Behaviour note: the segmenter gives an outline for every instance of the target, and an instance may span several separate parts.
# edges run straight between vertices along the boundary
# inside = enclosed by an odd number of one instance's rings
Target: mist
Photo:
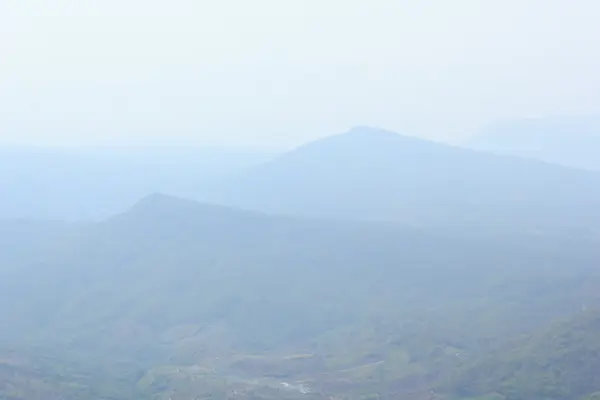
[[[600,26],[600,5],[592,1],[396,1],[202,1],[182,0],[28,1],[4,0],[0,8],[0,399],[21,400],[398,400],[600,400],[600,161]]]
[[[532,0],[494,2],[433,0],[412,4],[390,0],[363,1],[312,0],[295,3],[262,0],[251,3],[233,0],[223,2],[111,0],[92,3],[58,0],[51,3],[37,0],[28,2],[6,1],[0,5],[0,49],[3,59],[0,68],[0,138],[3,142],[61,145],[148,144],[213,145],[217,144],[290,147],[358,125],[376,126],[407,134],[447,141],[461,140],[487,124],[499,120],[538,116],[598,114],[600,102],[600,52],[598,48],[600,5],[590,0],[573,2]]]

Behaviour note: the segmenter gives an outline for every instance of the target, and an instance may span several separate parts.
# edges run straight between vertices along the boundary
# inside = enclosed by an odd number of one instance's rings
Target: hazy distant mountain
[[[556,118],[535,118],[511,121],[505,121],[488,126],[476,135],[465,142],[465,145],[472,148],[506,154],[510,154],[575,167],[596,170],[600,170],[600,117],[582,117]]]
[[[142,197],[157,191],[162,191],[178,195],[193,197],[201,193],[213,182],[238,173],[251,166],[264,162],[273,156],[272,152],[248,148],[135,148],[65,148],[1,147],[0,152],[0,218],[27,217],[53,219],[102,219],[118,212]]]
[[[0,353],[0,398],[27,399],[41,390],[51,390],[55,398],[92,399],[98,398],[129,399],[134,391],[139,398],[186,399],[205,393],[221,399],[236,389],[241,399],[327,399],[333,396],[357,400],[376,392],[384,399],[420,397],[465,362],[479,360],[516,338],[544,327],[556,319],[580,312],[582,304],[597,306],[600,287],[597,244],[590,242],[573,243],[534,235],[517,242],[497,240],[458,240],[436,233],[389,225],[311,220],[264,215],[153,194],[126,212],[100,223],[69,226],[20,221],[0,224],[0,232],[15,232],[15,236],[0,233],[0,348],[24,349],[36,357]],[[36,256],[19,257],[2,249],[17,247]],[[545,382],[536,376],[531,386],[540,388]],[[309,395],[290,387],[310,388]],[[37,359],[49,352],[52,357]]]
[[[536,228],[560,225],[574,228],[600,226],[600,215],[596,212],[600,199],[600,174],[537,162],[514,157],[492,155],[379,130],[361,127],[345,133],[313,142],[287,153],[231,182],[218,199],[227,204],[263,211],[357,219],[395,221],[421,225],[444,225],[469,229],[473,227],[500,227],[509,225]]]

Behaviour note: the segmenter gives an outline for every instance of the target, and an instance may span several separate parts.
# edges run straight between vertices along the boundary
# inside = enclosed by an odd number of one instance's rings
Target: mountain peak
[[[182,202],[186,202],[186,200],[178,198],[177,197],[158,192],[150,194],[145,197],[141,199],[134,205],[133,209],[142,209],[149,208],[162,207],[170,205],[174,203]]]
[[[156,219],[168,220],[189,221],[195,218],[200,218],[200,220],[211,219],[228,218],[233,215],[242,216],[252,216],[257,214],[253,212],[233,209],[223,205],[201,202],[195,200],[183,198],[157,192],[149,195],[141,199],[126,212],[117,216],[118,217],[129,216],[129,218],[157,220]]]
[[[550,223],[554,218],[563,218],[571,224],[572,203],[589,214],[580,221],[588,225],[587,217],[594,217],[591,203],[600,197],[598,177],[565,168],[517,158],[502,157],[369,127],[359,126],[344,133],[319,139],[297,148],[242,176],[220,197],[225,204],[242,208],[267,212],[368,220],[392,220],[421,225],[426,221],[437,224],[476,224],[516,219],[518,211],[530,221],[528,226]],[[578,197],[571,202],[569,195],[557,189],[572,184]],[[544,209],[535,214],[528,204],[542,204]],[[557,210],[546,214],[549,209]]]
[[[355,126],[348,131],[345,135],[360,136],[370,136],[368,137],[377,136],[400,136],[393,132],[378,128],[366,126]]]
[[[365,126],[355,126],[345,133],[327,138],[322,140],[326,141],[330,139],[337,142],[341,141],[354,143],[362,146],[363,145],[381,147],[393,146],[397,148],[397,146],[407,146],[437,145],[437,143],[413,136],[400,134],[395,132],[380,128]]]
[[[379,158],[389,156],[395,159],[402,153],[411,152],[416,148],[420,149],[424,147],[429,150],[437,148],[437,144],[417,137],[399,134],[395,132],[379,128],[364,126],[356,126],[344,133],[326,137],[309,143],[296,149],[296,153],[303,152],[308,150],[312,152],[316,151],[325,157],[374,158]]]
[[[181,198],[157,192],[145,197],[138,201],[126,214],[146,217],[151,218],[175,217],[183,213],[190,212],[194,212],[208,208],[216,208],[217,206],[206,205],[195,201]]]

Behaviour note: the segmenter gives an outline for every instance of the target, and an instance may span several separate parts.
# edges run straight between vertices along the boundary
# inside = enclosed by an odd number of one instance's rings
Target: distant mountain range
[[[362,127],[303,146],[268,161],[241,157],[201,176],[195,173],[215,163],[171,155],[168,162],[144,161],[129,155],[96,156],[14,153],[0,161],[19,168],[0,170],[4,192],[0,200],[4,216],[93,217],[100,221],[45,221],[19,217],[0,221],[0,398],[67,400],[152,398],[157,400],[214,399],[325,400],[335,398],[382,400],[405,398],[412,400],[593,400],[600,395],[598,378],[600,287],[600,173],[528,159],[466,149]],[[201,202],[158,193],[138,196],[157,187],[205,200]],[[135,197],[129,208],[108,218],[101,217]]]
[[[227,183],[211,201],[264,212],[314,216],[330,218],[381,221],[394,221],[414,225],[473,229],[502,228],[506,225],[531,230],[543,230],[556,226],[575,229],[598,229],[600,222],[597,206],[600,202],[600,174],[516,157],[504,156],[475,151],[364,127],[359,127],[342,134],[316,141],[284,154],[263,165],[258,166]]]
[[[551,118],[534,118],[501,122],[490,125],[464,143],[467,146],[475,149],[525,157],[568,166],[593,170],[600,170],[600,117],[555,117]]]
[[[161,192],[234,207],[270,213],[327,218],[395,222],[418,226],[432,226],[472,232],[508,226],[524,230],[546,232],[558,226],[562,229],[597,232],[600,222],[597,206],[600,202],[600,173],[580,170],[522,158],[470,150],[366,127],[357,127],[346,133],[321,139],[280,155],[243,149],[163,149],[152,152],[145,150],[74,152],[40,150],[4,151],[0,158],[0,218],[15,217],[80,220],[105,218],[150,193]]]
[[[101,220],[121,211],[141,198],[157,191],[165,192],[180,196],[193,197],[201,193],[216,182],[239,173],[249,167],[265,162],[275,155],[275,151],[247,148],[223,147],[188,148],[172,147],[137,147],[69,148],[0,147],[0,219],[20,217],[27,218],[69,220]]]

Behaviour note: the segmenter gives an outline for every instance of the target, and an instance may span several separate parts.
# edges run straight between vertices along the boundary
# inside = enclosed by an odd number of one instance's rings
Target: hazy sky
[[[291,145],[323,135],[340,132],[354,125],[374,125],[406,133],[441,139],[464,137],[489,120],[538,115],[565,114],[597,114],[600,109],[600,4],[597,0],[150,0],[0,0],[0,141],[47,143],[131,143],[165,141],[211,143]]]

